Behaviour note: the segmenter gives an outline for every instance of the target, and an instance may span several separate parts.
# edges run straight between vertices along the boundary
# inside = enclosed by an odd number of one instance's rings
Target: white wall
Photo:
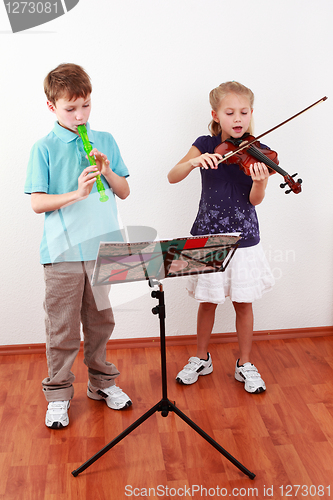
[[[17,34],[11,34],[4,6],[0,4],[1,92],[1,115],[0,132],[2,165],[1,214],[1,298],[0,345],[44,342],[43,308],[43,274],[38,254],[44,216],[32,213],[29,196],[23,194],[27,161],[32,144],[53,127],[53,116],[46,108],[42,82],[48,71],[62,62],[74,62],[83,65],[93,79],[93,109],[90,120],[92,128],[110,131],[116,138],[130,172],[131,196],[118,204],[125,225],[146,225],[156,228],[160,238],[187,235],[196,214],[200,191],[199,172],[195,172],[179,185],[169,185],[166,176],[171,167],[185,154],[196,137],[206,133],[210,115],[208,92],[225,80],[238,80],[251,88],[256,95],[254,116],[257,135],[270,128],[326,95],[331,98],[266,137],[264,141],[279,153],[280,165],[290,173],[298,172],[303,179],[303,193],[286,195],[278,186],[283,177],[276,175],[270,180],[265,201],[258,209],[263,244],[277,280],[274,290],[255,304],[255,330],[263,330],[332,325],[332,255],[333,241],[332,218],[332,163],[331,142],[333,88],[331,19],[333,15],[333,3],[329,0],[257,0],[249,1],[201,0],[80,0],[79,4],[67,14],[43,26]],[[114,338],[158,336],[158,320],[150,312],[155,303],[146,282],[114,287],[112,294],[117,324]],[[167,335],[195,334],[196,305],[185,293],[185,278],[164,280],[167,310]],[[219,308],[214,332],[234,332],[234,316],[231,304]]]

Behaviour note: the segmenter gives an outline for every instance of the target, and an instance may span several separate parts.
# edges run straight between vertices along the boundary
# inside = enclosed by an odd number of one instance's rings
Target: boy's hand
[[[87,197],[90,193],[92,189],[93,185],[96,180],[97,175],[99,175],[99,171],[97,166],[90,166],[86,168],[82,171],[82,172],[78,178],[78,189],[77,191],[79,199],[83,199]]]
[[[101,153],[95,147],[89,154],[94,156],[96,161],[96,165],[98,169],[98,173],[102,174],[105,178],[109,186],[115,195],[122,199],[126,199],[130,192],[128,184],[126,178],[118,175],[110,168],[110,162],[105,154]]]
[[[95,157],[97,167],[100,173],[106,177],[106,175],[109,171],[110,163],[106,155],[100,152],[95,148],[90,152],[90,155]]]

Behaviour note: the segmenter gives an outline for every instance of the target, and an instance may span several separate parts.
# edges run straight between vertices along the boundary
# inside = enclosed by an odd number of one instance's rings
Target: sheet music
[[[216,272],[224,270],[233,254],[240,236],[237,232],[233,234],[223,234],[178,238],[167,240],[128,243],[110,242],[101,242],[92,279],[92,286],[155,279],[161,279],[169,277],[184,276],[209,272]],[[171,264],[165,273],[165,259],[171,247],[173,251]]]

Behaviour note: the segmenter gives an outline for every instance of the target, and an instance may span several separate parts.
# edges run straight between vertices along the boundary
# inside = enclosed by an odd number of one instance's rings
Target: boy
[[[45,422],[49,428],[61,428],[69,425],[68,410],[74,392],[73,385],[74,377],[71,368],[80,347],[80,322],[82,322],[84,337],[84,361],[88,368],[88,397],[95,400],[105,400],[109,408],[122,409],[132,405],[131,399],[114,382],[119,373],[117,368],[106,360],[106,345],[114,327],[114,319],[108,296],[110,286],[100,286],[97,291],[91,287],[90,280],[100,241],[114,240],[111,233],[119,229],[115,195],[124,200],[129,194],[129,187],[126,178],[129,174],[120,154],[117,144],[111,135],[105,132],[91,131],[88,123],[91,107],[91,83],[89,77],[82,67],[74,64],[61,64],[47,75],[43,83],[49,110],[56,115],[57,121],[51,133],[37,142],[31,150],[24,193],[31,194],[31,206],[36,213],[45,213],[44,232],[40,248],[40,260],[44,267],[45,287],[45,300],[46,350],[49,376],[43,380],[42,385],[48,405]],[[96,168],[89,165],[77,127],[83,124],[87,126],[89,139],[93,146],[91,154],[95,156]],[[109,200],[101,204],[96,187],[96,177],[99,173]]]

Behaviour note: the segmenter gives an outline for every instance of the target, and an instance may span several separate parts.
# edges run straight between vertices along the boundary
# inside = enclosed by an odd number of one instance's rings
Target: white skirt
[[[228,295],[233,302],[239,302],[252,303],[253,301],[262,297],[263,293],[271,290],[275,281],[261,244],[260,243],[252,247],[244,248],[238,248],[233,256],[224,272],[216,272],[190,276],[187,286],[188,294],[200,302],[207,302],[217,304],[223,304]]]

